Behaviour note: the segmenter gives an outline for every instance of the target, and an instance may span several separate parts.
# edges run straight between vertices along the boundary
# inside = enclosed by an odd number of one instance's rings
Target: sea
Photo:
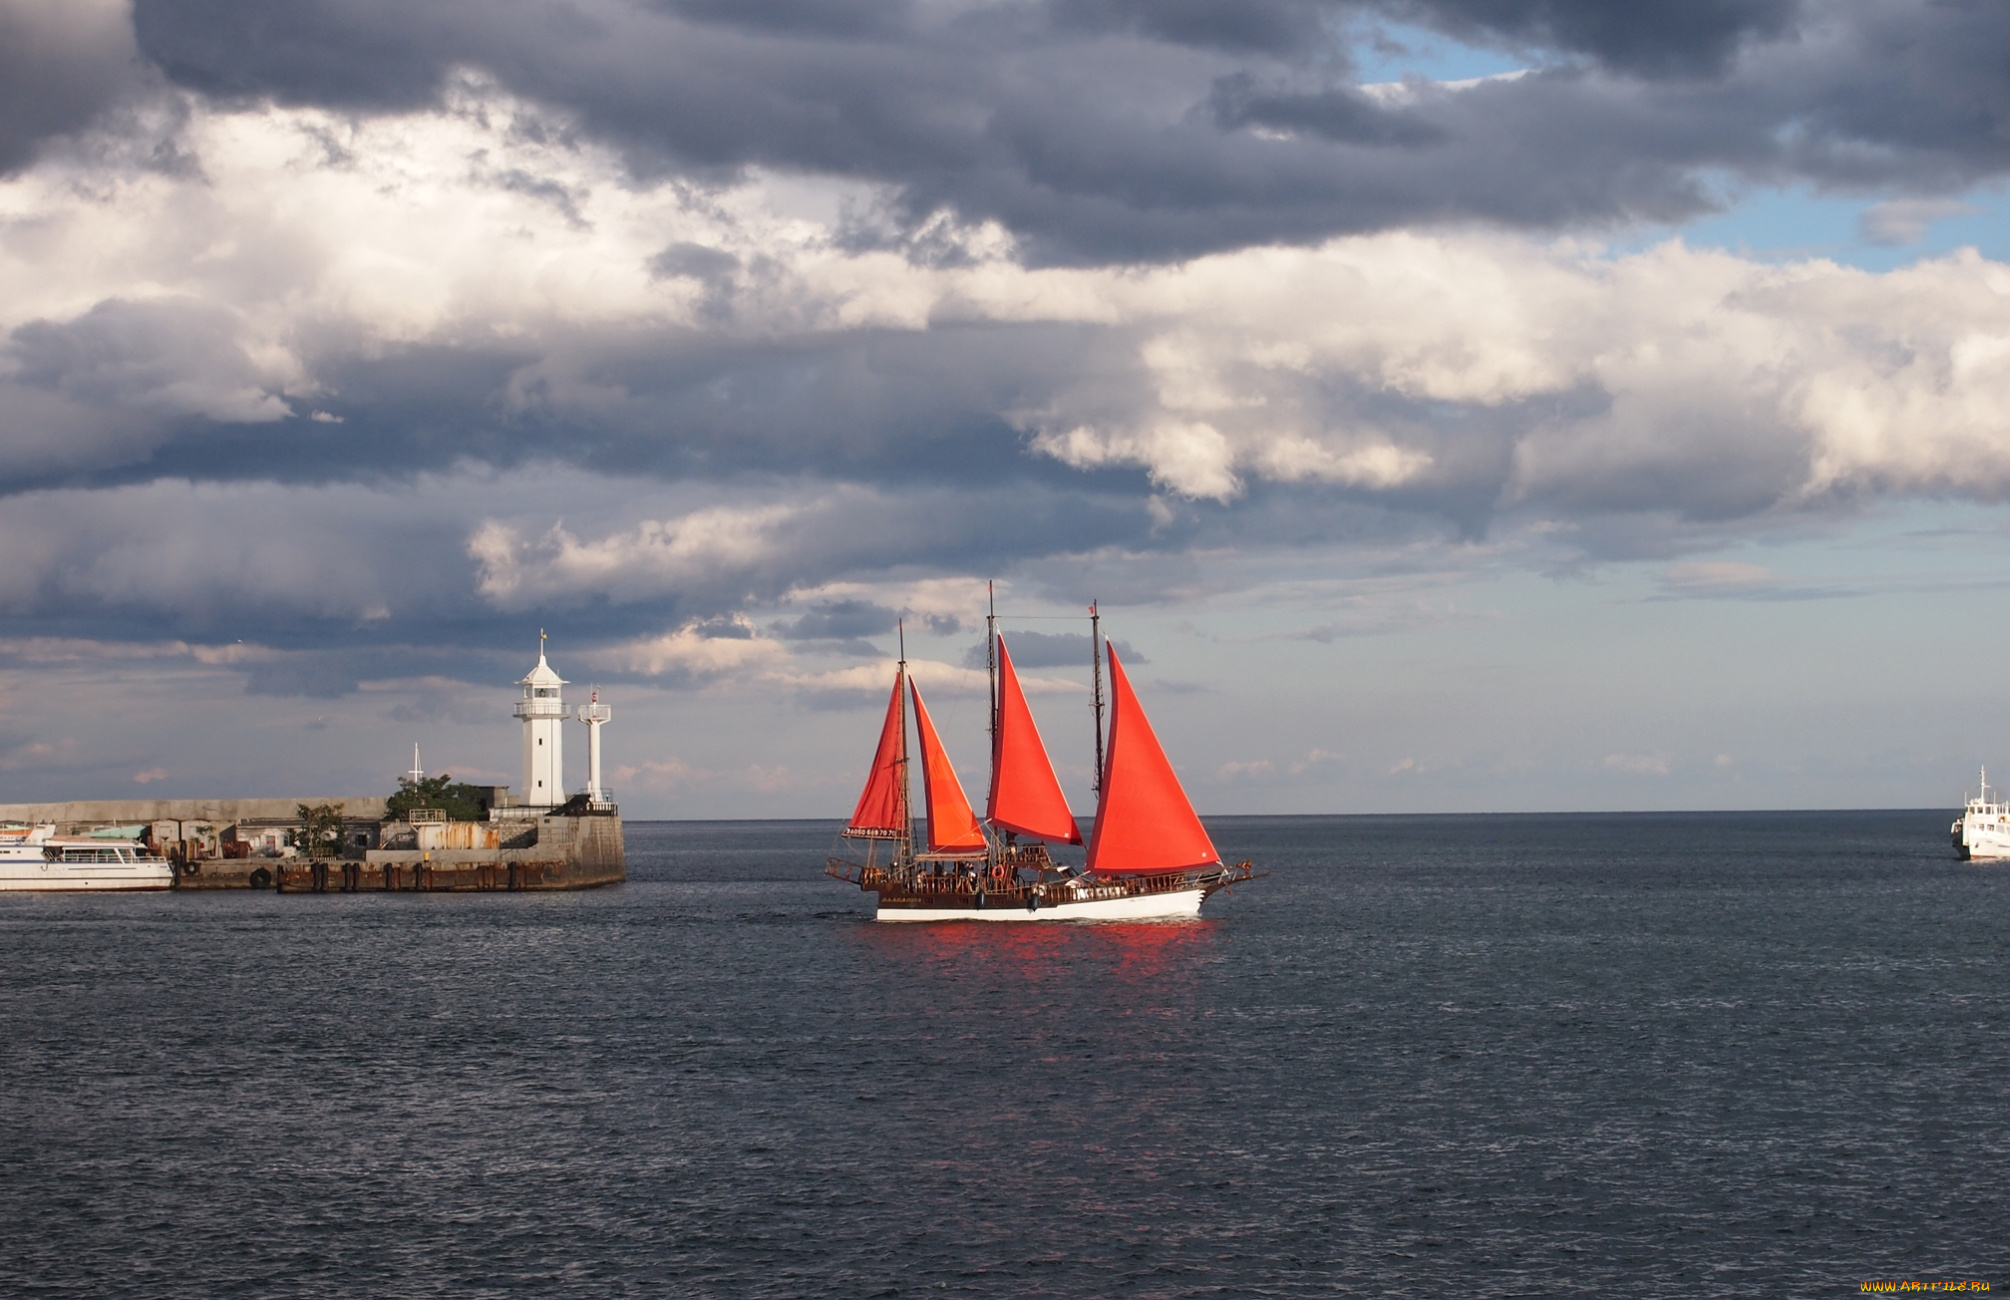
[[[10,1296],[981,1296],[1042,1297],[1842,1296],[1883,1281],[2010,1282],[2010,868],[1955,861],[1943,811],[1209,819],[1219,847],[1267,872],[1185,924],[876,925],[866,895],[821,875],[831,822],[629,823],[629,883],[578,894],[0,896],[0,1292]]]

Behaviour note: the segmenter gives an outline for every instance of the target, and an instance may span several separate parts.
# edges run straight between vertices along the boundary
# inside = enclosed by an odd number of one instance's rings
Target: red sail
[[[865,788],[844,833],[849,836],[871,838],[904,838],[908,832],[908,817],[903,778],[906,755],[901,673],[897,672],[882,732]]]
[[[987,817],[996,826],[1043,841],[1074,844],[1082,843],[1081,833],[1069,809],[1050,760],[1037,731],[1001,635],[997,639],[999,684],[997,730]]]
[[[1112,685],[1112,713],[1103,787],[1086,863],[1088,871],[1108,875],[1159,873],[1215,864],[1220,858],[1186,795],[1111,649],[1108,654]]]
[[[977,820],[948,756],[943,749],[915,682],[909,681],[919,737],[927,816],[929,849],[932,853],[983,853],[987,846]]]

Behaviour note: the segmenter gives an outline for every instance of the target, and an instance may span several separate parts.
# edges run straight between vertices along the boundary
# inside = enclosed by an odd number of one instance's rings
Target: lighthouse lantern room
[[[541,629],[538,663],[520,683],[524,695],[514,708],[515,715],[523,721],[524,782],[522,804],[533,807],[550,807],[566,802],[561,728],[569,713],[561,698],[561,687],[566,684],[549,665],[544,652],[545,635]]]

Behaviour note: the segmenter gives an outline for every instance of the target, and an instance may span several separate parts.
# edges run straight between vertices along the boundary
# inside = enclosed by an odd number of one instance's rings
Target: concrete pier
[[[386,846],[373,848],[346,841],[340,857],[310,859],[302,856],[199,857],[184,864],[175,887],[190,890],[278,888],[284,892],[570,890],[620,883],[626,879],[623,825],[617,810],[608,808],[524,815],[493,822],[385,823],[370,837]],[[254,824],[267,831],[275,821],[292,821],[299,804],[339,803],[373,820],[383,817],[385,802],[380,796],[343,799],[145,800],[0,805],[0,819],[55,825],[64,834],[110,825],[204,824],[223,842],[235,840],[240,826]]]
[[[551,815],[509,824],[508,847],[367,849],[347,851],[341,858],[281,858],[205,859],[183,873],[177,885],[184,889],[278,888],[286,892],[449,892],[574,890],[620,883],[626,879],[622,820],[612,812],[582,815]],[[486,829],[486,823],[461,823],[470,829]]]

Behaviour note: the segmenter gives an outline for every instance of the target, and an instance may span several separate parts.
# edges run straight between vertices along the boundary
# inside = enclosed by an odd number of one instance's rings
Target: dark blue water
[[[0,897],[0,1291],[18,1295],[222,1296],[500,1294],[759,1296],[1843,1295],[1870,1277],[2009,1280],[2010,869],[1958,864],[1946,847],[1947,812],[1608,817],[1219,819],[1216,840],[1273,872],[1187,925],[876,927],[863,896],[819,876],[828,824],[631,824],[631,884],[581,895]]]

